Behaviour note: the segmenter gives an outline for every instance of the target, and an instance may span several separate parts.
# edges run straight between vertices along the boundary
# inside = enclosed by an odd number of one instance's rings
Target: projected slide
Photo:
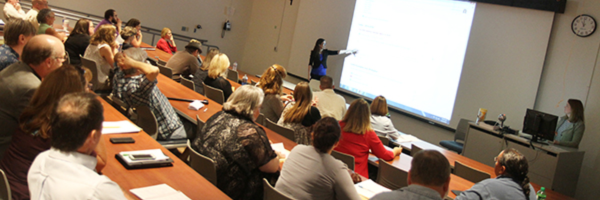
[[[455,101],[476,4],[471,2],[444,0],[357,0],[350,31],[347,49],[355,49],[359,52],[355,55],[347,56],[344,61],[340,84],[342,89],[373,99],[376,95],[384,95],[387,99],[389,105],[442,123],[449,124]]]

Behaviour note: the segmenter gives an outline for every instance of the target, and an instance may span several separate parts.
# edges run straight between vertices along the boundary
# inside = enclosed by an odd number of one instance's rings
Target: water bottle
[[[232,69],[235,71],[237,71],[237,66],[238,66],[237,62],[234,62],[232,66]]]
[[[537,200],[545,200],[546,198],[545,187],[540,187],[542,188],[538,191],[536,197],[537,195]]]
[[[248,79],[247,75],[244,75],[242,79],[242,85],[246,85],[248,81]]]

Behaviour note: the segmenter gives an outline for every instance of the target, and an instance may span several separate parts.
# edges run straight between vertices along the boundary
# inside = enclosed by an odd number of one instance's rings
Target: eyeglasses
[[[63,56],[53,56],[54,59],[60,59],[67,60],[68,59],[68,55],[66,54]]]

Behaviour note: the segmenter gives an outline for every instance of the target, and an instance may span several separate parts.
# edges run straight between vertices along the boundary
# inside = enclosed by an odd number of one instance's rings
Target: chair
[[[315,92],[321,91],[320,86],[320,82],[319,80],[311,79],[309,83],[309,85],[312,91]]]
[[[465,179],[470,181],[474,183],[477,183],[481,181],[486,179],[491,178],[490,174],[481,171],[473,168],[469,166],[465,165],[458,161],[455,161],[454,170],[454,174]]]
[[[167,62],[162,60],[161,59],[157,57],[157,64],[160,65],[166,66]]]
[[[263,187],[264,189],[263,200],[293,200],[293,198],[289,197],[289,196],[278,191],[273,187],[271,185],[267,179],[263,178]]]
[[[294,131],[290,129],[279,125],[266,118],[265,119],[265,123],[267,128],[293,141],[295,141],[295,138]]]
[[[216,164],[214,160],[199,153],[195,150],[192,148],[190,143],[189,142],[187,148],[192,152],[190,155],[190,167],[193,169],[205,178],[214,185],[217,186],[217,173]]]
[[[164,66],[159,63],[158,67],[161,74],[162,74],[172,79],[173,74],[172,69]]]
[[[379,159],[379,166],[377,178],[377,183],[391,190],[395,190],[409,185],[407,183],[408,173],[400,169],[393,166],[385,161],[386,160]]]
[[[197,131],[199,131],[204,127],[205,123],[201,120],[200,119],[198,115],[196,115],[197,125]]]
[[[238,82],[239,78],[239,73],[236,71],[230,69],[226,69],[228,70],[227,77],[227,79],[232,80],[230,81]]]
[[[390,142],[390,139],[386,137],[380,136],[378,136],[384,146],[389,146]]]
[[[333,157],[341,161],[345,164],[347,165],[348,169],[353,170],[354,172],[355,166],[355,160],[354,156],[337,151],[333,150],[331,154]]]
[[[265,126],[265,119],[266,119],[264,115],[261,113],[260,114],[257,118],[256,121],[257,125],[258,124]]]
[[[194,82],[185,78],[183,78],[180,74],[180,83],[185,86],[194,91],[195,91],[195,86]]]
[[[0,199],[9,200],[11,200],[12,196],[9,183],[8,182],[7,178],[4,172],[0,168]]]
[[[465,137],[467,132],[470,120],[465,119],[461,119],[456,129],[454,139],[453,141],[449,140],[445,140],[441,141],[440,142],[439,144],[447,149],[459,153],[457,154],[461,154],[463,149]],[[462,142],[458,142],[459,139]]]
[[[414,156],[415,154],[423,150],[423,149],[413,144],[411,144],[411,152],[410,150],[411,156],[415,157]]]
[[[155,116],[151,111],[149,107],[145,105],[141,105],[136,107],[137,118],[136,123],[139,126],[148,134],[154,139],[157,139],[158,131],[158,123]]]
[[[257,84],[258,83],[252,80],[249,80],[252,82],[250,83],[252,86],[256,86]]]
[[[204,90],[205,96],[221,105],[225,102],[223,91],[220,89],[215,88],[204,84]]]
[[[81,57],[81,61],[83,66],[87,67],[91,71],[92,75],[92,79],[90,82],[92,85],[92,89],[93,91],[104,90],[113,90],[107,86],[106,83],[103,83],[99,81],[98,77],[99,73],[98,69],[97,64],[96,62],[87,58]]]
[[[158,64],[157,60],[149,57],[148,56],[147,60],[150,64],[154,66],[158,66]]]

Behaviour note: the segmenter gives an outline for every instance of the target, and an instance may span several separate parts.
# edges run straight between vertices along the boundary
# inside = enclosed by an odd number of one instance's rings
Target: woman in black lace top
[[[278,176],[279,166],[279,158],[275,151],[272,149],[264,130],[253,122],[259,114],[259,111],[264,95],[261,89],[247,85],[237,89],[223,106],[223,110],[217,113],[207,120],[206,124],[198,133],[197,138],[193,141],[192,148],[201,154],[213,159],[216,163],[217,171],[217,187],[226,194],[233,199],[263,199],[263,191],[262,178],[273,179]]]

